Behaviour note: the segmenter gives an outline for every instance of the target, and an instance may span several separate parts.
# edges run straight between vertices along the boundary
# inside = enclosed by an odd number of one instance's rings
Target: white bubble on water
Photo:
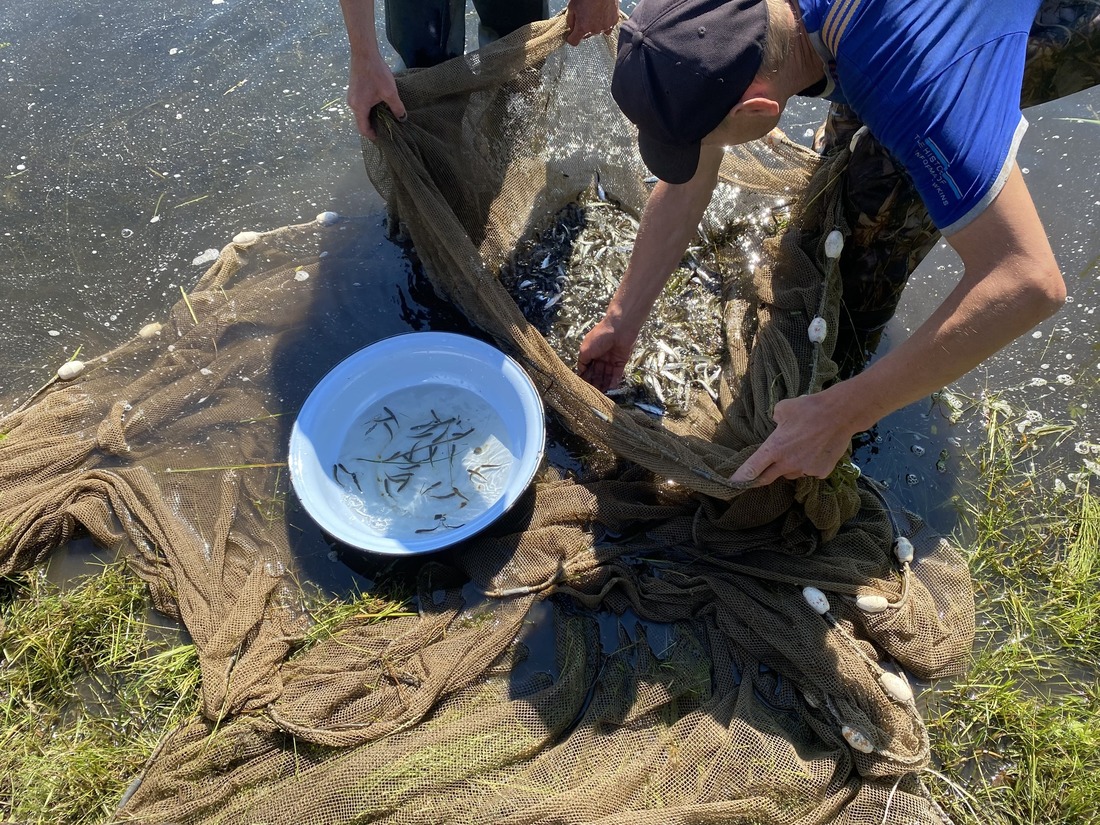
[[[1032,333],[1032,338],[1037,339],[1041,338],[1043,334],[1041,330],[1036,330],[1036,331]]]
[[[56,330],[48,330],[48,335],[52,337],[57,337],[61,335],[60,331]]]
[[[150,219],[150,223],[156,223],[160,221],[160,217],[159,215],[155,215]]]
[[[120,233],[122,238],[128,238],[132,237],[134,233],[131,229],[127,228],[123,228]]]

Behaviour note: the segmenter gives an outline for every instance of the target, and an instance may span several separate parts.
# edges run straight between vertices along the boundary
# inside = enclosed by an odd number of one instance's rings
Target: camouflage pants
[[[844,280],[844,302],[840,335],[834,356],[845,376],[859,370],[877,345],[883,329],[895,312],[907,279],[940,238],[906,172],[870,134],[863,135],[854,151],[843,183],[845,194],[845,214],[853,233],[842,254],[841,264]],[[1046,0],[1041,7],[1029,37],[1021,104],[1025,108],[1065,96],[1100,83],[1100,0]],[[822,154],[847,143],[862,124],[850,108],[834,103],[814,143]]]

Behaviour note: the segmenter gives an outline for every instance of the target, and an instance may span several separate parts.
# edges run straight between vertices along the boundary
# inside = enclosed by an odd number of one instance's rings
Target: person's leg
[[[432,66],[464,53],[465,43],[465,30],[464,26],[465,0],[384,0],[386,33],[389,42],[401,58],[406,68],[422,68]]]
[[[483,46],[490,42],[534,21],[549,18],[549,0],[474,0],[474,6],[479,16],[479,45]]]
[[[940,238],[906,172],[872,135],[864,133],[857,145],[845,174],[845,217],[853,233],[842,253],[843,301],[835,358],[844,377],[860,370],[879,342],[883,328],[894,314],[909,276]],[[1026,108],[1065,96],[1100,83],[1100,0],[1045,0],[1029,37],[1021,104]],[[833,106],[814,146],[824,154],[848,143],[862,124],[848,106]]]

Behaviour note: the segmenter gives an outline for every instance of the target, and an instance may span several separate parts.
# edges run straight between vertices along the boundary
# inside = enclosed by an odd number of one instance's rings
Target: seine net
[[[339,256],[358,219],[329,220],[238,236],[163,322],[146,327],[120,348],[88,360],[81,375],[50,384],[3,420],[0,442],[0,573],[28,568],[83,529],[102,546],[122,548],[160,609],[182,621],[197,645],[203,670],[203,717],[167,735],[115,815],[119,822],[668,823],[938,823],[943,818],[919,781],[930,747],[908,680],[949,676],[965,668],[974,634],[971,580],[959,552],[843,460],[829,479],[782,480],[761,491],[732,485],[726,479],[767,436],[777,400],[819,390],[832,379],[842,284],[836,260],[824,254],[830,232],[848,236],[842,187],[850,147],[820,156],[776,135],[726,154],[718,190],[700,229],[710,268],[722,277],[720,378],[677,414],[660,416],[602,394],[583,381],[522,312],[500,276],[562,210],[593,197],[637,217],[648,192],[632,129],[609,96],[614,40],[595,37],[575,49],[564,45],[564,19],[558,17],[443,65],[399,77],[407,122],[380,117],[380,141],[364,147],[368,174],[408,237],[434,288],[480,334],[517,359],[537,383],[554,426],[613,459],[580,473],[547,464],[521,502],[488,530],[418,570],[414,614],[350,618],[327,640],[306,646],[294,536],[274,502],[285,498],[288,425],[313,385],[337,361],[374,339],[349,322],[370,298],[371,258]],[[824,592],[831,607],[822,615],[804,596],[806,586]],[[806,330],[820,316],[828,334],[815,344]]]

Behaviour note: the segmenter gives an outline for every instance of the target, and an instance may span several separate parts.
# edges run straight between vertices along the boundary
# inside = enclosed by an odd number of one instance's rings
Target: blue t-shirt
[[[830,83],[823,96],[850,106],[878,140],[905,166],[937,227],[947,236],[964,227],[997,197],[1015,161],[1016,152],[1027,123],[1019,109],[1027,39],[1042,0],[799,0],[805,26],[825,62]]]

